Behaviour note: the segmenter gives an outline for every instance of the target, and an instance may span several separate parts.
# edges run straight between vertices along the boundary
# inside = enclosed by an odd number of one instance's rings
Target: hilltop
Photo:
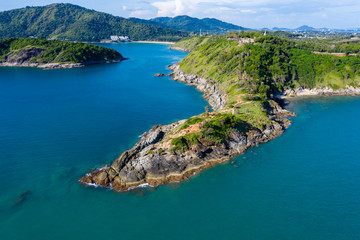
[[[150,24],[136,22],[131,20],[92,10],[87,9],[76,5],[68,4],[52,4],[47,6],[35,7],[29,7],[7,11],[0,12],[0,34],[1,38],[19,37],[35,37],[49,39],[55,39],[77,41],[99,41],[103,39],[107,39],[112,35],[129,36],[131,40],[154,40],[175,41],[188,34],[184,32]]]

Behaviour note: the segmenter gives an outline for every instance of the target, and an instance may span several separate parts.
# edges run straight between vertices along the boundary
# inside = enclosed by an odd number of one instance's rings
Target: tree
[[[206,115],[207,114],[208,114],[210,110],[209,106],[205,106]]]

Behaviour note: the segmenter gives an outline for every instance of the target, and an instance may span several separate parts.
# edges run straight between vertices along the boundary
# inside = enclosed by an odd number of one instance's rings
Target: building
[[[110,36],[111,41],[116,42],[129,42],[130,40],[131,39],[127,36],[118,36],[112,35],[114,36]]]

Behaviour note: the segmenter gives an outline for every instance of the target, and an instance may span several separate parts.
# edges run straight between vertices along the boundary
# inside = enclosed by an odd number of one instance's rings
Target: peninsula
[[[124,152],[112,164],[88,173],[79,180],[82,184],[97,185],[119,191],[126,191],[135,187],[147,185],[156,186],[167,183],[181,181],[189,178],[195,173],[230,159],[251,147],[270,140],[282,134],[291,123],[289,118],[295,115],[284,109],[281,98],[298,95],[305,92],[329,95],[350,95],[359,94],[360,68],[360,58],[356,56],[339,57],[331,55],[313,54],[315,47],[307,42],[299,43],[286,39],[254,33],[232,33],[226,36],[198,37],[185,39],[172,46],[192,52],[177,64],[168,67],[173,70],[173,79],[192,85],[202,92],[214,111],[210,112],[208,107],[204,113],[189,119],[162,126],[157,125],[142,135],[142,139],[132,148]]]
[[[73,43],[64,41],[52,40],[47,40],[31,38],[10,38],[6,39],[0,40],[0,66],[32,67],[51,69],[56,68],[67,68],[80,67],[91,64],[111,62],[116,62],[124,60],[123,56],[115,50],[93,45],[81,43]]]

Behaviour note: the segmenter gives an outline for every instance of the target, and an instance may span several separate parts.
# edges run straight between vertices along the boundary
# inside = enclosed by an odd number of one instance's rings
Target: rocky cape
[[[143,134],[141,140],[136,143],[134,147],[121,154],[119,158],[110,165],[89,172],[79,180],[83,184],[95,186],[101,186],[112,189],[116,191],[126,191],[136,187],[147,185],[156,186],[172,182],[177,182],[185,180],[202,170],[228,160],[235,156],[244,152],[249,148],[268,141],[282,134],[290,124],[290,120],[285,117],[293,116],[293,114],[282,108],[277,105],[271,107],[270,116],[273,123],[262,130],[256,128],[252,128],[246,133],[234,129],[229,133],[228,140],[223,143],[216,143],[204,138],[199,139],[199,143],[192,146],[187,151],[180,153],[173,150],[169,142],[170,137],[174,137],[175,130],[187,120],[183,120],[167,125],[159,125],[155,126],[147,132]],[[168,67],[173,70],[173,79],[179,81],[196,86],[197,89],[204,93],[204,96],[215,111],[220,111],[225,107],[227,95],[220,90],[216,83],[190,74],[186,74],[180,70],[178,65],[173,65]],[[210,116],[216,113],[209,113]],[[183,129],[178,135],[182,134]]]

